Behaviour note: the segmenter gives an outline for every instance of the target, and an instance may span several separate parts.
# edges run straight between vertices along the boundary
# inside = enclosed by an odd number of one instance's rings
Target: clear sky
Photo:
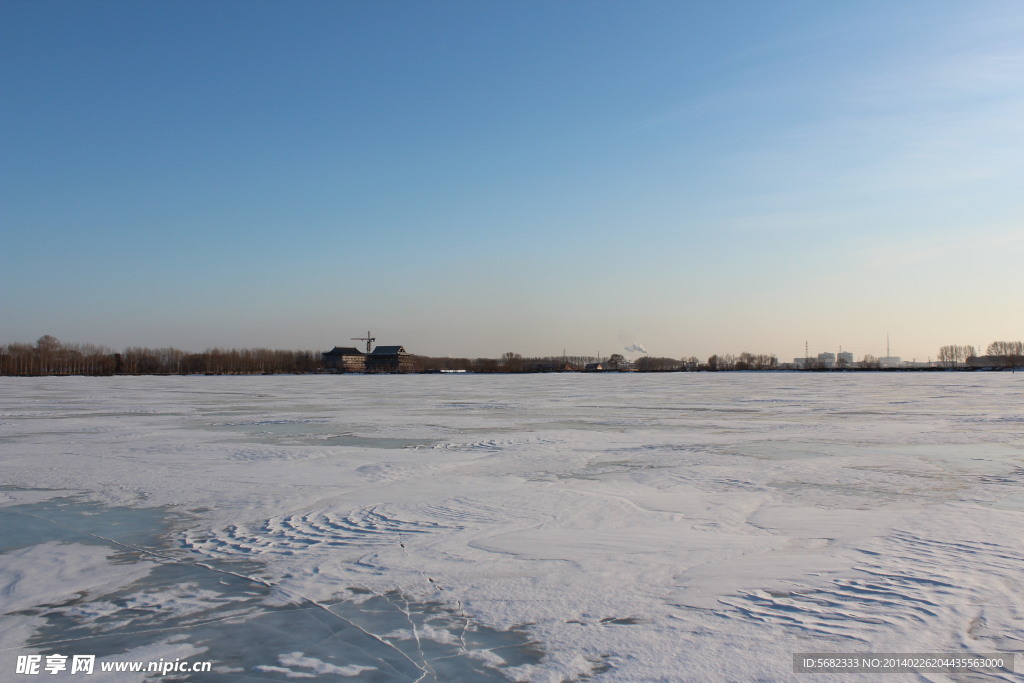
[[[923,360],[944,346],[1024,338],[1024,4],[1015,1],[695,2],[590,0],[487,2],[0,0],[0,344],[53,335],[64,341],[125,346],[329,348],[372,330],[379,342],[430,355],[475,356],[615,353],[638,341],[653,355],[676,357],[748,351],[789,358],[827,350],[884,355],[887,332],[895,355]]]

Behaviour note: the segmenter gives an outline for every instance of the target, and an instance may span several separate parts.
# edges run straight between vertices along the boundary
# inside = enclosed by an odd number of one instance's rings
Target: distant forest
[[[103,346],[64,343],[46,334],[33,344],[15,343],[0,347],[0,376],[78,375],[305,374],[323,372],[322,352],[309,350],[299,351],[264,349],[209,349],[198,354],[168,347],[158,348],[129,347],[118,353]],[[594,371],[670,372],[778,370],[782,368],[774,355],[748,353],[713,355],[703,361],[695,357],[676,359],[664,357],[643,356],[631,362],[619,353],[603,358],[584,356],[525,357],[510,351],[499,358],[463,358],[412,356],[416,372],[461,371],[479,373],[504,373]],[[973,346],[941,346],[937,361],[929,369],[1024,368],[1024,342],[990,343],[985,357],[978,357]],[[877,358],[866,356],[859,362],[835,365],[828,370],[883,370]],[[801,370],[826,370],[812,360]]]

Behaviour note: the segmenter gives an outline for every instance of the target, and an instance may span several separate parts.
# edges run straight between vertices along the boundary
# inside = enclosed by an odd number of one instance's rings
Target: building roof
[[[403,346],[376,346],[370,355],[375,356],[392,356],[407,353]]]
[[[362,356],[367,354],[354,347],[336,347],[323,355],[330,356],[346,356],[355,355]]]

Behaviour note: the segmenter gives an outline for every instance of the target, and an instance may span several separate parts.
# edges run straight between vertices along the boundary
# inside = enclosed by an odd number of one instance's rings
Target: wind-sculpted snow
[[[198,552],[211,555],[265,553],[290,554],[313,548],[333,548],[355,546],[370,546],[402,543],[402,536],[426,533],[445,528],[433,522],[405,521],[392,516],[379,506],[355,510],[342,515],[326,511],[316,511],[300,515],[272,518],[255,527],[230,526],[218,534],[201,539],[188,534],[182,544]]]
[[[631,375],[6,378],[0,385],[0,613],[0,672],[19,654],[72,647],[135,660],[154,653],[216,661],[213,681],[315,678],[319,680],[791,680],[793,652],[920,652],[956,654],[1024,651],[1024,544],[1024,373],[855,374],[683,374]],[[1017,672],[975,674],[971,680],[1020,680]],[[945,680],[931,673],[905,680]]]
[[[984,622],[990,630],[1003,608],[1019,602],[1018,583],[1024,573],[1024,553],[1019,546],[977,541],[925,538],[911,532],[895,531],[870,546],[856,549],[864,556],[852,566],[851,575],[787,590],[753,590],[719,598],[724,608],[717,611],[719,616],[780,626],[803,635],[819,636],[836,642],[853,641],[866,648],[890,631],[910,632],[960,622],[967,613],[979,612],[967,625],[967,632],[949,634],[979,640],[978,626]],[[1019,631],[1016,636],[1001,638],[988,649],[1020,649],[1024,642]],[[1013,630],[1012,620],[1000,625]]]

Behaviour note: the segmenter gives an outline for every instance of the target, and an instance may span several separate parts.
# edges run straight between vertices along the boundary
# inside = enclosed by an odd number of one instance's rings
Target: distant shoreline
[[[610,370],[588,371],[577,370],[557,371],[539,371],[491,372],[481,371],[439,372],[427,370],[412,372],[361,372],[339,373],[317,371],[311,372],[204,372],[189,373],[157,372],[86,373],[59,372],[24,374],[6,373],[0,374],[1,378],[76,377],[112,378],[117,377],[162,377],[297,376],[403,376],[426,375],[489,376],[569,374],[587,375],[680,374],[833,374],[894,373],[970,373],[1015,372],[1015,367],[962,367],[954,368],[925,367],[917,368],[770,369],[766,370],[734,369],[712,370]]]
[[[510,351],[497,358],[432,357],[408,353],[402,346],[377,347],[372,353],[346,348],[329,352],[257,348],[231,349],[212,348],[196,354],[171,347],[130,347],[118,352],[104,346],[65,343],[47,334],[32,344],[19,343],[0,346],[0,376],[272,375],[279,374],[537,374],[576,372],[583,373],[764,372],[918,372],[1015,370],[1024,367],[1024,345],[1020,342],[992,342],[988,355],[981,355],[971,346],[947,346],[940,349],[938,360],[925,363],[903,362],[895,357],[877,358],[868,354],[860,361],[852,361],[852,353],[821,354],[817,357],[797,358],[791,363],[780,363],[775,354],[713,354],[703,361],[694,356],[682,359],[647,355],[631,360],[618,353],[605,356],[567,355],[529,358]]]

